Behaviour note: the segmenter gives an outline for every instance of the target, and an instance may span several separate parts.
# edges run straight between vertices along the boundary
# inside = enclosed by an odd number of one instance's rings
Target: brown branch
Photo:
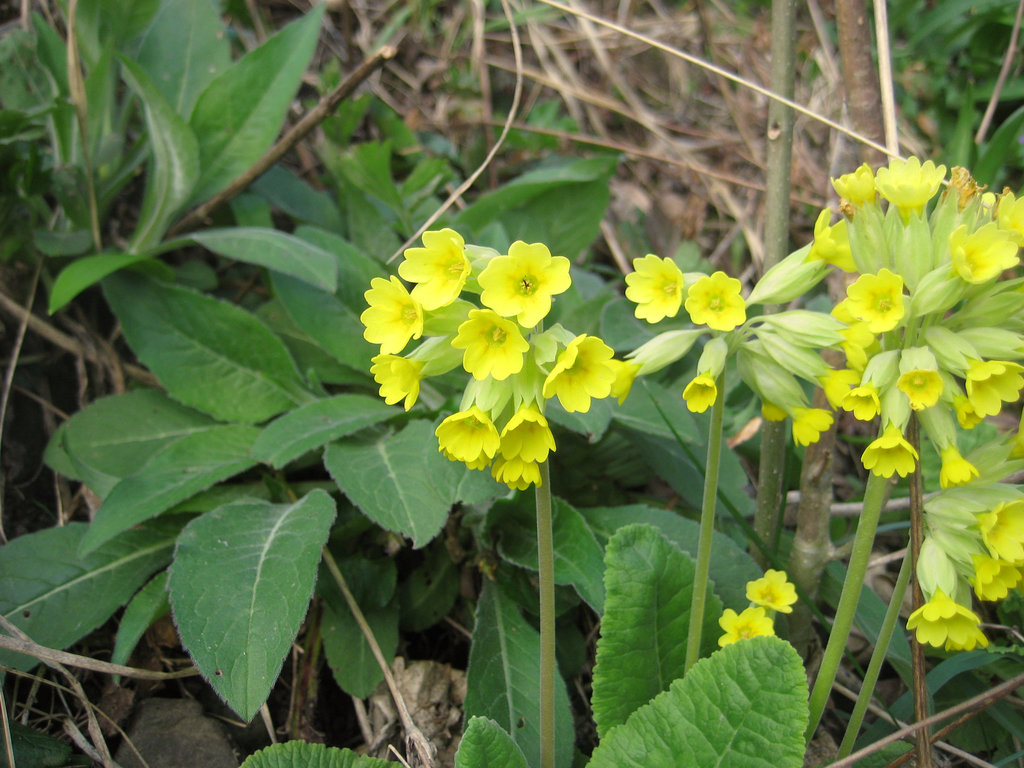
[[[872,52],[873,48],[865,0],[836,0],[836,15],[838,42],[846,98],[855,131],[879,142],[884,136],[881,99]],[[876,148],[862,143],[860,150],[862,160],[874,166],[882,161],[883,156]]]

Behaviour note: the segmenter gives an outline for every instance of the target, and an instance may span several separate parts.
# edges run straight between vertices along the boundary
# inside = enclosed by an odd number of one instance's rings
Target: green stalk
[[[902,563],[888,608],[882,623],[860,692],[851,715],[844,737],[837,754],[837,760],[848,756],[851,752],[873,694],[881,668],[886,656],[897,621],[911,573],[911,557],[905,557]]]
[[[555,743],[555,706],[554,702],[556,674],[555,631],[554,568],[550,474],[548,463],[544,461],[540,465],[541,482],[536,486],[537,535],[539,572],[540,644],[540,768],[555,768]]]
[[[878,522],[885,499],[888,479],[871,473],[865,491],[863,508],[850,558],[849,566],[832,628],[815,683],[810,695],[810,717],[805,736],[810,741],[823,713],[851,630],[873,545]]]
[[[697,558],[686,650],[685,670],[689,670],[699,657],[709,575],[711,550],[718,485],[724,414],[725,374],[724,368],[716,380],[716,398],[713,405],[709,433]]]

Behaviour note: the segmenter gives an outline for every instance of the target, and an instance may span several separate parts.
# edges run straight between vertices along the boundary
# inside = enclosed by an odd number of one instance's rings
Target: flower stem
[[[555,711],[554,700],[556,676],[554,578],[554,565],[550,473],[548,464],[546,460],[540,464],[541,481],[536,487],[537,538],[539,575],[540,641],[540,768],[554,768],[555,744]]]
[[[810,717],[805,736],[808,742],[813,735],[824,711],[853,623],[882,508],[884,504],[888,480],[871,472],[865,490],[863,508],[851,554],[849,566],[833,624],[815,683],[810,695]]]
[[[724,412],[725,369],[716,379],[716,398],[713,405],[709,433],[697,558],[691,607],[684,669],[688,671],[699,658],[707,589],[709,577],[711,548],[717,497]]]
[[[923,596],[920,584],[916,577],[917,564],[924,536],[923,523],[923,494],[920,455],[920,426],[916,414],[911,416],[908,432],[908,439],[917,456],[914,471],[910,478],[910,555],[911,567],[915,576],[912,589],[912,609],[917,610],[923,603]],[[911,640],[912,656],[914,709],[916,722],[922,722],[928,718],[928,693],[926,677],[926,663],[923,645],[915,640]],[[924,727],[919,730],[916,735],[917,768],[929,768],[933,765],[931,749],[930,728]]]

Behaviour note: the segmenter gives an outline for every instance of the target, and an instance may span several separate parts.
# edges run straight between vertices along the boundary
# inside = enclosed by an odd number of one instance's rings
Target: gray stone
[[[193,700],[152,698],[141,701],[126,735],[151,768],[238,768],[239,761],[223,726],[215,719],[205,716],[199,703]],[[122,743],[116,753],[115,760],[125,768],[144,768],[128,743]]]

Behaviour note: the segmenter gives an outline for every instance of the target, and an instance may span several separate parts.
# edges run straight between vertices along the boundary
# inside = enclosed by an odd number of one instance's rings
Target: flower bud
[[[769,327],[781,337],[794,344],[805,347],[835,347],[842,343],[845,338],[841,332],[845,325],[832,316],[817,312],[805,310],[791,310],[762,316],[760,319],[763,325]]]
[[[768,270],[756,284],[747,299],[747,304],[783,304],[805,294],[821,281],[830,270],[827,263],[820,261],[807,261],[812,246],[809,244],[790,254]]]
[[[686,329],[666,332],[659,334],[627,355],[628,359],[639,366],[638,375],[646,375],[662,369],[686,355],[696,341],[707,330],[703,329]]]

